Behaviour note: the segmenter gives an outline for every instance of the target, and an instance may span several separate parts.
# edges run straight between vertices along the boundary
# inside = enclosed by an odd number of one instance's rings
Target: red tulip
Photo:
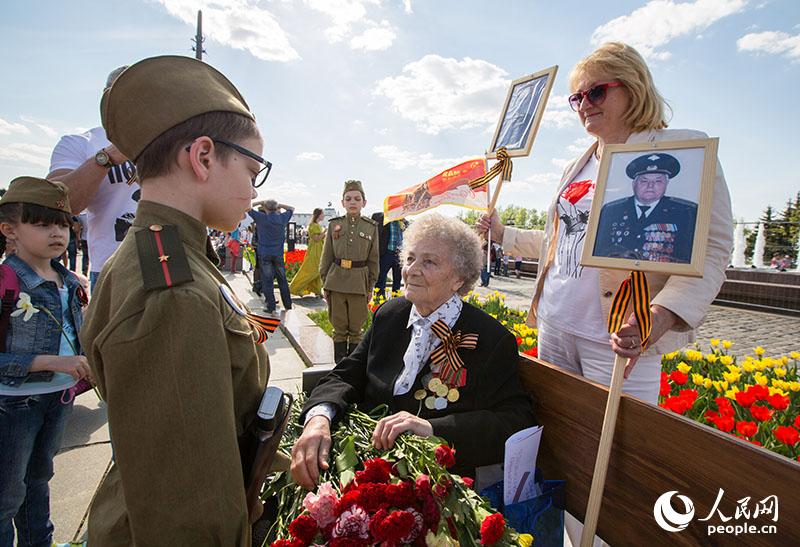
[[[755,402],[755,394],[749,390],[745,392],[737,392],[735,395],[737,403],[743,407],[748,408]]]
[[[750,412],[753,417],[757,420],[763,422],[771,419],[773,415],[774,411],[765,406],[755,404],[750,407]]]
[[[784,396],[777,393],[776,394],[768,396],[767,401],[774,409],[779,410],[784,410],[789,407],[790,400],[788,396]]]
[[[669,377],[675,384],[680,385],[684,385],[688,380],[688,375],[677,370],[670,372]]]
[[[800,434],[797,430],[792,427],[788,426],[780,426],[773,430],[775,437],[780,442],[789,446],[794,446],[800,439]]]
[[[736,429],[739,434],[745,437],[751,437],[755,435],[758,431],[758,427],[756,423],[751,421],[741,421],[736,424]]]

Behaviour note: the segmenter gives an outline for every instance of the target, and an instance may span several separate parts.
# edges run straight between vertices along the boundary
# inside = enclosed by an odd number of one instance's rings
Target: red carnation
[[[748,408],[755,402],[755,394],[750,390],[742,392],[736,392],[735,396],[737,403],[743,407]]]
[[[491,546],[498,542],[503,536],[505,528],[505,521],[501,513],[495,513],[485,518],[481,524],[480,531],[480,543],[485,546]]]
[[[669,377],[675,384],[680,385],[684,385],[688,380],[688,375],[678,370],[670,372]]]
[[[375,512],[379,509],[388,507],[391,505],[389,497],[387,493],[393,485],[378,483],[368,483],[359,487],[359,504],[363,509],[369,513]]]
[[[310,545],[318,533],[318,528],[315,520],[309,515],[304,514],[299,516],[289,524],[289,533],[305,546]]]
[[[349,509],[354,505],[361,505],[361,493],[360,489],[353,489],[342,495],[337,505],[336,512],[337,516],[343,512]]]
[[[755,404],[750,407],[750,412],[753,417],[757,420],[762,422],[771,419],[774,411],[771,410],[767,407]]]
[[[755,435],[758,431],[758,427],[756,423],[751,421],[741,421],[736,424],[736,429],[739,434],[745,437],[751,437]]]
[[[435,450],[435,458],[438,464],[446,468],[449,468],[456,464],[455,457],[455,451],[449,447],[445,445],[439,445]]]
[[[775,438],[782,443],[790,446],[794,446],[800,439],[800,434],[797,430],[792,427],[788,426],[780,426],[773,430]]]
[[[373,458],[364,462],[364,470],[357,472],[355,476],[356,480],[359,485],[366,483],[385,483],[389,481],[391,473],[391,465],[385,460],[381,458]]]
[[[300,541],[296,540],[279,539],[272,543],[270,547],[301,547]]]
[[[408,511],[400,510],[388,514],[388,515],[376,524],[373,534],[375,540],[392,544],[402,543],[400,541],[409,536],[414,529],[415,525],[415,518],[413,514]],[[369,530],[372,531],[372,525]]]
[[[474,488],[474,479],[473,479],[469,477],[462,477],[462,480],[466,487],[471,489]]]
[[[382,536],[382,530],[381,526],[384,519],[388,516],[388,512],[384,509],[380,509],[370,518],[369,527],[370,533],[376,541],[383,541],[384,539]]]
[[[775,409],[780,411],[788,408],[790,401],[789,397],[776,393],[776,394],[768,396],[767,400],[769,404]]]
[[[439,498],[444,498],[447,494],[447,490],[445,486],[437,483],[433,488],[432,491],[434,495],[435,496]]]
[[[337,537],[330,540],[329,547],[366,547],[370,543],[368,539],[364,539],[357,537]]]
[[[432,495],[429,495],[422,499],[422,514],[425,525],[430,528],[433,528],[438,525],[441,515],[439,507]]]

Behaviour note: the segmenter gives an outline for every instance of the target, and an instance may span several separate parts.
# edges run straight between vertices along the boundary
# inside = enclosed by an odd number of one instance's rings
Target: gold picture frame
[[[486,159],[496,159],[497,150],[505,145],[510,157],[521,157],[529,155],[549,98],[557,72],[558,66],[548,68],[512,81],[495,131],[489,148],[486,154]]]
[[[718,138],[708,138],[605,146],[601,160],[581,260],[583,266],[662,273],[702,278],[703,273],[714,181],[716,177]]]

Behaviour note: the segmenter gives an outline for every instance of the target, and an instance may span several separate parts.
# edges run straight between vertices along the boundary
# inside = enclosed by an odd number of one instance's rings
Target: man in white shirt
[[[48,179],[62,182],[70,189],[70,198],[74,215],[85,209],[87,214],[86,233],[83,237],[87,240],[91,262],[90,279],[93,287],[103,265],[120,244],[133,220],[140,191],[138,185],[130,182],[135,172],[134,164],[122,154],[108,141],[103,127],[96,127],[82,134],[63,136],[53,150]],[[104,91],[108,90],[116,79],[127,67],[123,66],[109,73]]]

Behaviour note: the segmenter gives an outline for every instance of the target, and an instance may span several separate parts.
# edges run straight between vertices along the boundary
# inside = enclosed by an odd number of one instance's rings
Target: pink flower
[[[352,508],[341,513],[333,528],[332,534],[334,538],[341,538],[345,537],[365,539],[369,537],[369,516],[363,509],[357,506],[353,506]]]
[[[324,528],[331,524],[336,518],[336,510],[338,499],[335,491],[330,483],[327,482],[320,485],[316,494],[309,492],[305,497],[303,501],[303,506],[317,523],[320,528]]]

